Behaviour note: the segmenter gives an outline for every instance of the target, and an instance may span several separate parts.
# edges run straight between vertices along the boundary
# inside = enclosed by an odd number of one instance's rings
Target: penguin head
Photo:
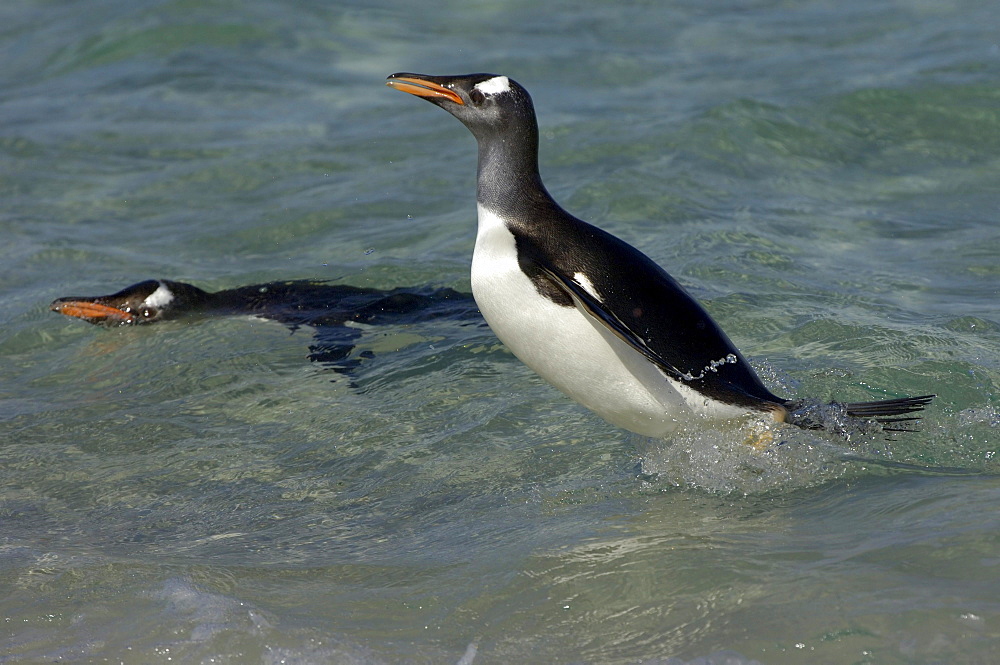
[[[191,285],[167,280],[147,280],[128,287],[111,295],[88,297],[71,297],[59,298],[49,306],[52,311],[84,320],[91,323],[111,326],[149,323],[165,319],[190,310],[205,301],[209,294]]]
[[[423,98],[439,106],[459,119],[482,142],[518,134],[537,139],[537,123],[531,98],[527,91],[515,81],[505,76],[484,73],[454,76],[433,76],[409,73],[397,73],[386,78],[388,86]]]

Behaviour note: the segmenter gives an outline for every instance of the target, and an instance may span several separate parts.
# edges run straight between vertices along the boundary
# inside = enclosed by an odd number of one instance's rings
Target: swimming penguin
[[[146,324],[179,317],[201,311],[210,311],[218,302],[213,294],[188,284],[166,280],[148,280],[132,285],[112,294],[103,296],[76,296],[59,298],[50,305],[50,310],[95,324],[108,326],[119,325]]]
[[[474,303],[469,295],[447,288],[401,288],[386,290],[308,280],[279,281],[208,292],[190,284],[168,280],[145,280],[109,295],[59,298],[49,306],[52,311],[105,326],[144,324],[200,314],[250,314],[291,324],[310,325],[339,325],[349,322],[379,324],[404,314],[416,314],[424,319],[441,317],[458,318],[474,315]]]
[[[190,284],[168,280],[146,280],[109,295],[59,298],[50,305],[51,310],[98,325],[121,326],[146,324],[185,317],[215,315],[245,314],[280,321],[294,330],[303,325],[316,328],[315,343],[311,345],[309,358],[329,365],[334,369],[349,369],[357,363],[348,358],[362,332],[352,324],[387,324],[404,325],[437,318],[457,320],[481,321],[471,295],[446,288],[400,288],[385,290],[306,280],[295,280],[252,285],[214,292],[208,292]]]
[[[569,214],[555,202],[542,183],[538,167],[538,128],[532,100],[524,88],[508,77],[486,73],[443,77],[400,72],[387,78],[388,86],[426,99],[454,115],[472,132],[478,143],[478,228],[471,268],[472,293],[489,326],[514,355],[558,389],[617,426],[647,436],[662,437],[693,416],[726,421],[751,414],[812,429],[824,427],[832,412],[880,422],[886,430],[906,430],[903,421],[918,419],[908,414],[922,410],[934,395],[830,406],[818,411],[816,402],[786,400],[769,391],[743,356],[709,314],[673,277],[640,251],[616,237]]]

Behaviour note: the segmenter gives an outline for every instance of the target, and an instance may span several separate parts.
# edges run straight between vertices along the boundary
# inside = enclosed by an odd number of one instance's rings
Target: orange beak
[[[400,77],[391,77],[385,82],[388,86],[410,94],[429,99],[444,99],[464,106],[462,98],[454,91],[442,85],[410,76],[402,76]]]
[[[56,301],[50,306],[50,310],[69,316],[83,319],[92,323],[134,323],[135,315],[107,305],[92,302],[68,300],[69,301]]]

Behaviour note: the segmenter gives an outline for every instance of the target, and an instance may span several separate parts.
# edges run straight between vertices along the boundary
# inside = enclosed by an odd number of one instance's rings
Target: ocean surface
[[[4,0],[0,10],[0,663],[595,664],[1000,663],[1000,15],[995,2],[906,0],[645,2],[324,2],[300,0]],[[277,280],[317,279],[368,287],[427,286],[467,290],[475,226],[475,145],[470,133],[448,114],[383,84],[397,70],[446,75],[484,71],[510,75],[531,91],[540,117],[542,177],[564,207],[643,249],[700,298],[773,389],[783,395],[852,401],[937,393],[918,432],[890,437],[779,430],[772,446],[758,453],[734,427],[690,427],[665,440],[643,439],[607,424],[546,385],[509,354],[485,326],[446,320],[367,328],[354,351],[359,367],[347,374],[307,360],[314,331],[238,315],[105,330],[48,311],[57,296],[106,294],[147,278],[169,278],[212,290]]]

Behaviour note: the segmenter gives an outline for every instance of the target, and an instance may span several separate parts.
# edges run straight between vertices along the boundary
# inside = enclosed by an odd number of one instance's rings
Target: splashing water
[[[706,425],[682,431],[665,440],[647,439],[638,443],[641,472],[652,488],[665,483],[673,486],[698,488],[715,492],[749,494],[816,485],[844,475],[849,471],[852,460],[861,455],[878,457],[888,455],[877,436],[872,436],[847,448],[812,432],[781,425],[763,425],[759,423]],[[762,449],[756,444],[762,441],[771,441]]]
[[[716,360],[712,360],[709,364],[704,367],[698,375],[689,372],[682,375],[683,378],[688,381],[700,380],[709,372],[717,373],[719,367],[729,364],[735,364],[739,361],[735,354],[730,353],[723,358]]]

